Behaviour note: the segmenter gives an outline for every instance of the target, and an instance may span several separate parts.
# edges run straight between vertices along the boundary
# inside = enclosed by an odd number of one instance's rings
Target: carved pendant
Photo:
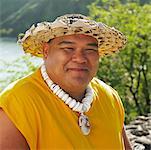
[[[79,117],[79,125],[83,134],[86,135],[88,135],[90,132],[90,124],[87,116],[82,113],[81,113]]]

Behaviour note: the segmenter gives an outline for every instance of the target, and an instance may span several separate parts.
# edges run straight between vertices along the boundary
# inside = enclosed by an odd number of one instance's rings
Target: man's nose
[[[78,51],[74,53],[72,57],[72,61],[78,63],[86,63],[87,61],[86,55],[82,52],[80,51]]]

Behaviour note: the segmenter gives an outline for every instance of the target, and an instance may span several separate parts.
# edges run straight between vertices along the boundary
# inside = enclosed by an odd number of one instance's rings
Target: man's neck
[[[86,93],[85,89],[82,93],[81,91],[79,92],[72,91],[74,92],[70,91],[63,90],[65,91],[73,98],[77,101],[81,102],[84,97],[85,97],[85,91]]]

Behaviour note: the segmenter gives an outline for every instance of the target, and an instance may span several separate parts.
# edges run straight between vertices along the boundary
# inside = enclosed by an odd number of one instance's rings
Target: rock
[[[143,116],[139,116],[135,119],[137,120],[148,121],[149,120],[148,117]]]
[[[135,120],[131,122],[131,125],[139,125],[143,123],[143,121],[141,120]]]
[[[135,143],[134,142],[133,150],[145,150],[145,146],[141,144]]]
[[[126,130],[129,130],[134,129],[132,130],[137,129],[137,126],[135,125],[127,125],[126,128]]]
[[[148,116],[139,116],[128,125],[126,125],[126,132],[129,139],[132,145],[133,149],[134,150],[151,150],[151,114],[148,114]]]
[[[144,128],[140,125],[138,125],[137,128],[132,130],[131,132],[133,135],[140,136],[144,136],[149,135],[149,131],[146,129],[142,129]]]
[[[144,137],[139,138],[135,140],[135,142],[140,144],[144,145],[146,149],[147,149],[151,148],[151,140],[144,136]]]

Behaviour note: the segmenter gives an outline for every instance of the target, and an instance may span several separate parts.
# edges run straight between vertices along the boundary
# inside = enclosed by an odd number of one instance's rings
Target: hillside
[[[94,1],[92,0],[88,0],[84,1],[80,0],[0,0],[0,35],[3,36],[17,36],[19,32],[24,32],[30,26],[34,23],[44,21],[51,21],[58,16],[68,13],[81,13],[86,15],[88,14],[88,10],[86,6],[92,2]]]
[[[85,15],[88,15],[88,10],[87,6],[93,2],[97,1],[95,0],[0,0],[0,36],[11,36],[16,37],[20,32],[24,32],[27,29],[34,23],[44,21],[51,21],[58,16],[68,13],[81,13]],[[149,0],[140,0],[141,5],[142,4],[148,3],[151,1]],[[122,0],[121,0],[124,4],[128,1]],[[102,1],[100,0],[100,5]]]

